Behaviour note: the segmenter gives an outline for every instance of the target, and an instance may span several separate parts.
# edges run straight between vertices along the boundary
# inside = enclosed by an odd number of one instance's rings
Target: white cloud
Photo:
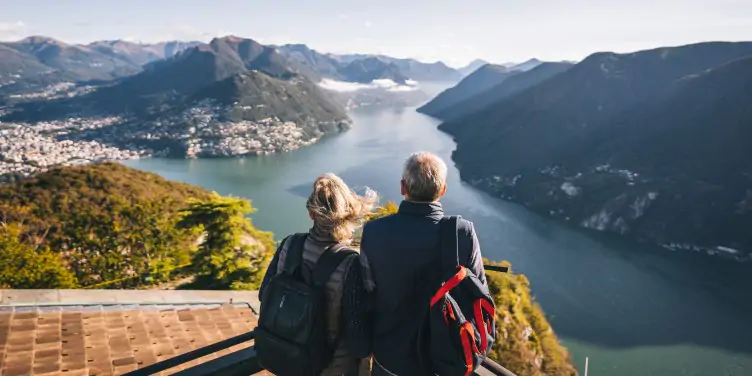
[[[0,40],[16,40],[21,39],[28,34],[28,30],[27,26],[24,22],[19,20],[14,22],[0,22]]]
[[[338,17],[340,19],[345,20],[349,19],[349,15],[345,14],[339,14]]]
[[[400,92],[418,90],[417,83],[418,82],[410,80],[406,81],[406,85],[401,85],[390,79],[377,79],[368,84],[360,83],[339,81],[328,79],[322,79],[318,85],[325,89],[340,92],[351,92],[360,90],[377,89],[382,89],[393,92]]]
[[[368,20],[366,21],[365,21],[364,25],[366,28],[370,28],[375,24],[372,21]]]

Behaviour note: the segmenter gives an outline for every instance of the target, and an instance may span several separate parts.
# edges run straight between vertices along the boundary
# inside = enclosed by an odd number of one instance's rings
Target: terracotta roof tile
[[[6,305],[0,312],[0,376],[43,375],[90,376],[120,375],[194,349],[250,331],[256,326],[256,319],[251,309],[246,306],[225,304],[143,305],[108,305],[14,307],[10,310]],[[218,353],[209,355],[163,373],[169,374],[249,346],[252,343],[244,343]]]

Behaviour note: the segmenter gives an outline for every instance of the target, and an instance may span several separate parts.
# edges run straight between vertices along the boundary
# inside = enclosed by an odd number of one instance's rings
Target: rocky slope
[[[739,256],[752,248],[752,238],[749,233],[752,174],[752,154],[740,144],[749,137],[752,114],[749,109],[751,74],[752,43],[730,43],[714,42],[642,51],[629,54],[596,53],[566,71],[479,111],[444,124],[442,128],[454,135],[458,145],[453,156],[464,178],[502,197],[519,202],[536,210],[585,227],[628,235],[674,248],[688,247],[732,254],[736,248]]]
[[[546,376],[575,376],[579,373],[572,364],[568,350],[560,344],[540,305],[534,301],[530,288],[530,283],[524,275],[511,273],[487,272],[489,288],[496,304],[497,340],[488,357],[493,359],[517,375]],[[484,264],[510,266],[508,262],[494,263],[484,259]]]

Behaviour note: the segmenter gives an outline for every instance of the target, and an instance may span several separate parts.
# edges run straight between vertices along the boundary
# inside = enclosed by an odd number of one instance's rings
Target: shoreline
[[[544,218],[549,219],[566,226],[572,230],[579,231],[592,235],[605,236],[609,238],[626,240],[658,249],[663,249],[673,252],[691,252],[704,255],[710,257],[715,257],[742,263],[752,262],[752,250],[734,249],[719,245],[711,247],[679,242],[665,242],[661,243],[642,240],[637,236],[620,234],[612,231],[600,230],[579,225],[577,225],[558,216],[554,216],[547,212],[530,207],[523,202],[509,199],[501,196],[491,188],[480,182],[467,180],[460,176],[460,180],[464,182],[495,199],[497,199],[517,205]]]

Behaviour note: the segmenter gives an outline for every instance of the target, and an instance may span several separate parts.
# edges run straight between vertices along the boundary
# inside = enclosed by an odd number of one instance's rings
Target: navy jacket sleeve
[[[348,271],[343,288],[342,320],[344,340],[350,354],[357,357],[362,358],[368,357],[371,352],[371,329],[368,305],[368,294],[366,290],[362,276],[362,270],[357,260],[354,260]]]
[[[470,255],[466,265],[479,279],[484,285],[487,284],[479,242],[472,222],[468,221],[466,236],[469,237],[471,245]]]

